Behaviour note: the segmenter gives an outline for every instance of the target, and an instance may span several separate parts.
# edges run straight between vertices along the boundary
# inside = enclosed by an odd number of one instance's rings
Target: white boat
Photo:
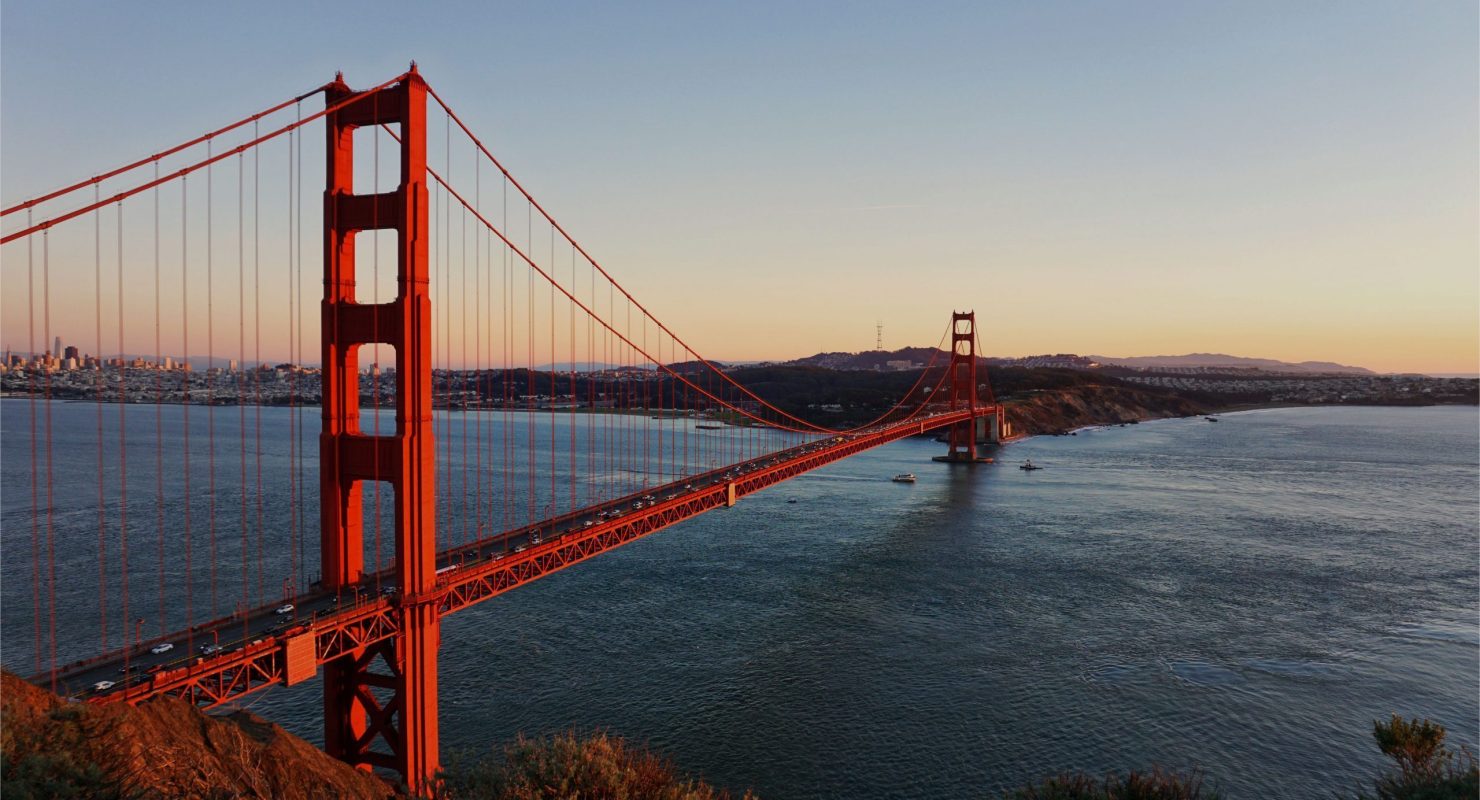
[[[893,482],[906,483],[913,483],[916,481],[916,477],[911,473],[896,474],[892,479]]]

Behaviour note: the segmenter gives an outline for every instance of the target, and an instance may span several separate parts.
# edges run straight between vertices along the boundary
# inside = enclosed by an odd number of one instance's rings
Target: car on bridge
[[[275,611],[276,614],[281,615],[292,613],[295,609],[295,605],[291,603],[288,603],[278,607]]]
[[[171,651],[174,647],[173,643],[166,642],[153,646],[150,650],[151,653],[156,655],[165,653]]]

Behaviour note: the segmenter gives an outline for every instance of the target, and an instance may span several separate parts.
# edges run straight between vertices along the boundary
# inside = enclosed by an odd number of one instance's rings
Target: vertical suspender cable
[[[641,375],[641,383],[643,411],[639,427],[641,434],[643,457],[643,486],[649,485],[650,479],[650,445],[652,429],[649,417],[651,417],[648,374],[644,363],[644,369]],[[647,328],[647,321],[645,316],[642,320],[642,350],[648,353]]]
[[[103,652],[108,651],[108,628],[107,621],[109,614],[107,595],[106,505],[104,479],[104,450],[103,446],[104,424],[103,398],[104,394],[103,349],[101,315],[102,299],[101,262],[101,209],[93,212],[94,219],[95,259],[95,281],[94,285],[96,341],[95,396],[94,403],[97,413],[97,461],[98,569],[98,591],[100,638]],[[98,198],[98,187],[95,185],[95,203]],[[59,359],[62,354],[58,353],[53,356]]]
[[[56,584],[55,561],[53,427],[51,401],[51,373],[49,369],[44,372],[45,447],[46,461],[46,522],[45,526],[48,570],[48,632],[50,671],[50,687],[54,693],[57,689]],[[43,342],[51,340],[50,309],[49,231],[43,231]]]
[[[239,346],[238,371],[233,377],[237,392],[239,439],[238,465],[239,473],[239,520],[241,572],[240,603],[244,619],[250,606],[250,531],[248,505],[247,466],[248,441],[247,434],[247,407],[245,371],[247,363],[246,340],[245,246],[244,205],[245,193],[244,154],[238,154],[238,228],[237,232],[238,250],[238,319]]]
[[[578,508],[577,487],[576,477],[578,473],[578,465],[576,451],[577,428],[576,417],[579,401],[576,377],[576,362],[577,354],[575,305],[567,304],[570,311],[569,332],[570,402],[569,406],[568,423],[569,448],[568,477],[570,500],[569,508],[573,511]],[[576,261],[574,249],[571,251],[572,292],[577,290]]]
[[[555,322],[556,313],[555,300],[555,288],[552,284],[549,288],[549,308],[550,356],[549,365],[550,391],[549,414],[550,470],[550,489],[547,510],[543,517],[548,518],[555,515],[555,504],[557,499],[556,430],[555,408],[558,391],[557,384]],[[555,267],[554,240],[554,232],[551,228],[549,269],[553,276]]]
[[[592,318],[588,315],[587,320],[586,351],[588,364],[586,374],[587,388],[590,410],[586,417],[587,451],[587,466],[586,503],[590,504],[595,501],[596,471],[594,434],[596,413],[595,380],[596,375],[594,325]],[[591,269],[591,308],[596,308],[595,282],[595,268]]]
[[[215,436],[215,393],[212,372],[214,365],[214,280],[213,259],[214,255],[213,236],[213,179],[214,165],[208,165],[205,169],[206,187],[206,268],[207,288],[206,307],[207,357],[204,370],[207,413],[208,523],[209,534],[210,618],[214,619],[218,617],[216,568],[218,559],[216,536],[216,459]],[[208,159],[211,153],[213,143],[209,138],[206,143]]]
[[[257,565],[257,604],[265,603],[265,583],[264,568],[265,546],[264,505],[262,472],[262,404],[261,379],[262,372],[261,335],[261,292],[260,225],[260,146],[254,147],[253,232],[254,279],[253,294],[254,328],[254,358],[257,368],[254,372],[254,458],[256,493]],[[256,138],[258,124],[254,121],[254,138]]]
[[[188,253],[188,178],[181,177],[181,249],[182,299],[181,309],[182,331],[182,362],[178,368],[181,376],[182,390],[181,415],[182,419],[183,457],[182,481],[183,485],[182,503],[183,517],[182,531],[185,556],[185,623],[187,627],[187,650],[193,650],[193,632],[188,627],[194,624],[193,607],[194,578],[192,570],[191,505],[190,478],[191,474],[189,413],[190,405],[190,374],[188,368],[189,336],[188,311],[189,296],[188,289],[189,258]]]
[[[126,395],[128,383],[125,367],[120,366],[120,381],[118,389],[119,437],[119,517],[121,588],[120,602],[122,613],[124,644],[128,644],[131,618],[130,613],[128,550],[127,456],[126,417]],[[118,347],[120,363],[126,358],[124,307],[124,230],[123,201],[117,204],[118,216]],[[133,633],[139,633],[136,626]]]
[[[456,532],[459,544],[467,544],[468,500],[469,496],[468,473],[470,462],[468,455],[468,419],[466,402],[467,338],[467,312],[466,213],[465,208],[461,214],[459,238],[459,272],[460,282],[458,294],[459,363],[454,371],[450,362],[448,376],[450,384],[455,378],[458,395],[461,446],[460,483],[462,498],[460,503],[456,504],[458,515],[457,526],[450,532]],[[450,305],[442,314],[450,316],[451,310]],[[452,407],[449,402],[448,412],[450,424]],[[451,356],[451,345],[449,341],[449,363]],[[448,279],[450,284],[451,276],[450,269]]]
[[[163,462],[163,417],[164,397],[162,375],[163,356],[162,351],[161,297],[162,289],[160,236],[160,190],[157,186],[153,191],[154,221],[153,237],[154,287],[154,327],[155,361],[154,365],[155,411],[156,516],[157,530],[158,611],[159,635],[164,636],[169,630],[166,618],[165,583],[164,471]],[[156,161],[154,178],[158,179],[159,165]]]
[[[501,249],[502,265],[500,294],[501,298],[501,351],[503,359],[502,380],[503,385],[502,420],[500,440],[502,450],[501,477],[502,490],[500,503],[503,514],[502,530],[507,531],[511,528],[512,510],[511,482],[512,434],[513,424],[510,416],[512,352],[512,304],[510,294],[511,280],[510,272],[511,256],[508,245],[504,244]],[[504,230],[508,230],[508,200],[507,175],[502,178],[502,225]],[[508,541],[506,536],[503,544],[506,551]]]
[[[287,523],[289,568],[287,572],[293,579],[293,586],[306,588],[302,578],[302,562],[299,558],[300,543],[297,526],[299,511],[299,495],[297,491],[297,427],[301,421],[297,417],[297,339],[302,331],[297,330],[297,307],[304,301],[298,294],[293,275],[296,267],[297,219],[296,198],[292,195],[296,184],[293,157],[297,143],[295,132],[291,132],[287,141],[287,358],[294,368],[287,378],[287,495],[289,502]],[[262,195],[259,176],[262,154],[253,151],[252,198],[252,247],[253,267],[258,263],[260,242],[258,236]],[[253,336],[258,343],[262,342],[262,308],[253,302]],[[258,377],[263,371],[259,360],[251,374]],[[262,529],[258,526],[258,553],[262,552]],[[259,594],[262,581],[262,567],[259,562],[258,571]]]
[[[300,378],[301,367],[304,363],[303,352],[306,327],[304,317],[306,291],[303,280],[303,235],[304,227],[302,223],[303,205],[303,168],[302,153],[304,137],[300,135],[297,140],[294,156],[297,166],[297,182],[294,190],[296,199],[297,235],[294,245],[296,253],[297,289],[299,298],[297,327],[299,332],[295,362],[300,368],[294,375],[295,388]],[[306,503],[306,441],[307,425],[304,419],[299,416],[298,423],[299,446],[295,480],[298,486],[298,496]],[[296,516],[295,532],[300,572],[306,570],[305,548],[306,536],[304,529],[307,517],[300,504],[293,509]],[[298,124],[302,121],[302,101],[296,105]],[[306,575],[299,574],[298,585],[307,587]]]
[[[37,414],[35,324],[35,309],[34,240],[27,238],[27,362],[26,367],[29,422],[31,510],[33,615],[34,619],[33,639],[34,673],[40,674],[43,662],[42,653],[44,644],[42,623],[40,529],[40,507],[39,452]],[[27,210],[27,225],[31,225],[32,213]]]
[[[473,370],[474,412],[475,461],[474,484],[474,518],[473,539],[482,539],[483,501],[483,453],[482,404],[483,392],[482,333],[482,243],[487,235],[486,231],[475,230],[474,251],[474,360]],[[474,197],[475,206],[481,209],[481,161],[474,157],[475,182]]]
[[[528,492],[525,524],[529,524],[536,519],[536,445],[535,417],[533,405],[537,385],[534,376],[535,359],[534,348],[535,326],[534,271],[531,267],[526,269],[527,281],[526,291],[527,327],[525,382],[526,407],[527,461],[525,465],[528,478]],[[532,206],[527,205],[527,250],[533,255],[532,220],[533,215]]]
[[[441,225],[443,238],[440,251],[442,266],[440,277],[442,296],[440,315],[443,321],[442,363],[444,371],[443,390],[444,394],[443,409],[442,444],[440,448],[445,454],[444,478],[437,481],[437,491],[447,502],[447,508],[452,509],[457,505],[451,502],[453,495],[454,454],[452,409],[450,404],[453,375],[452,321],[450,312],[452,292],[451,282],[452,270],[451,235],[451,199],[445,187],[442,193]],[[454,179],[451,173],[451,124],[449,118],[444,125],[444,166],[447,181]],[[455,530],[455,524],[450,519],[446,528],[450,532]],[[434,410],[437,404],[435,396],[433,402]]]

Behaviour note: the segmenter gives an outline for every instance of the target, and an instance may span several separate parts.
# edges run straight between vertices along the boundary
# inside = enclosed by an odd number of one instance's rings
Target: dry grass
[[[600,732],[584,738],[569,732],[542,739],[530,739],[522,736],[499,752],[480,759],[453,758],[444,773],[437,800],[730,800],[730,793],[679,775],[671,762],[647,750],[628,745],[622,738]],[[743,800],[755,800],[748,792]]]

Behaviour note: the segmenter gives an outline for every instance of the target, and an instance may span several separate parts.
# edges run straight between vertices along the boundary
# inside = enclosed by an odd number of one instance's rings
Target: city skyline
[[[1475,10],[1470,4],[1361,4],[1330,7],[1259,4],[1220,9],[1147,3],[1133,8],[935,4],[904,15],[885,7],[845,14],[825,5],[775,8],[772,15],[650,5],[625,14],[598,7],[493,11],[452,5],[446,11],[466,19],[450,40],[420,16],[392,26],[379,14],[331,23],[356,47],[324,50],[311,33],[330,24],[328,10],[152,8],[7,4],[2,39],[6,205],[151,151],[161,134],[179,141],[228,119],[238,106],[304,90],[342,70],[355,87],[386,79],[416,58],[515,172],[615,277],[710,359],[778,361],[824,351],[869,349],[882,318],[888,343],[929,346],[953,306],[983,312],[983,350],[1003,357],[1062,352],[1124,356],[1198,352],[1359,365],[1381,372],[1474,373],[1480,360],[1480,317]],[[273,224],[290,217],[277,183],[262,191],[261,269],[277,269],[286,252],[300,278],[293,312],[235,297],[242,246],[231,231],[216,242],[217,305],[161,292],[176,321],[189,316],[192,353],[207,333],[217,336],[216,356],[315,361],[318,299],[317,169],[310,155],[297,244]],[[112,255],[104,250],[102,309],[78,288],[95,283],[92,224],[53,235],[51,329],[81,329],[97,349],[93,317],[101,317],[103,351],[152,352],[152,330],[114,331],[113,307],[143,303],[152,289],[146,243],[128,241],[123,297],[114,297]],[[6,249],[3,340],[25,348],[29,312],[42,335],[41,288],[27,289],[26,252]],[[184,41],[169,35],[171,19],[231,25],[231,36]],[[301,59],[265,55],[259,44],[281,32]],[[111,58],[117,32],[130,33],[138,59]],[[477,30],[500,30],[500,48],[483,48]],[[182,352],[178,334],[166,330],[161,350]],[[165,254],[166,270],[180,271],[178,246]],[[301,24],[282,32],[272,20],[284,14]],[[189,69],[226,60],[241,70]]]

